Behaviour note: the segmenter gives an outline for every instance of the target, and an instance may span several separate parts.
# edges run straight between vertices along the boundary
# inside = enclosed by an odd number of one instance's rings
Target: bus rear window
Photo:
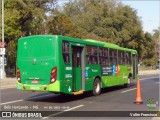
[[[53,44],[54,46],[52,39],[47,38],[43,37],[38,37],[40,38],[30,38],[19,40],[18,47],[18,57],[26,58],[41,57],[48,57],[53,56],[54,47]]]

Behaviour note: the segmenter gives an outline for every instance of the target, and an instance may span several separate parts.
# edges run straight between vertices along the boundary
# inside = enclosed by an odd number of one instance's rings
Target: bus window
[[[91,50],[92,52],[91,56],[92,58],[92,64],[98,64],[98,47],[96,47],[92,46]]]
[[[91,51],[91,46],[86,46],[86,62],[87,64],[91,64],[91,57],[90,59]]]
[[[117,50],[111,49],[110,48],[109,53],[110,57],[109,55],[110,59],[110,65],[114,65],[112,64],[116,65],[117,63]]]
[[[99,63],[102,64],[103,64],[103,56],[102,58],[103,54],[103,48],[99,48]]]
[[[126,64],[131,65],[132,64],[131,61],[131,53],[130,52],[126,52],[125,54],[126,58]]]
[[[104,65],[108,65],[108,49],[106,48],[99,48],[99,63]]]
[[[118,64],[123,65],[125,65],[125,51],[118,51]]]
[[[86,46],[86,63],[89,64],[98,64],[98,47],[90,46]]]
[[[66,64],[70,64],[70,57],[69,50],[70,52],[69,47],[69,42],[63,41],[62,42],[62,52],[65,65]]]

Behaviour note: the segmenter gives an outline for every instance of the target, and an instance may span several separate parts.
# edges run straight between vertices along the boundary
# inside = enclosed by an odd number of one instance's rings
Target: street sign
[[[5,55],[5,48],[0,48],[0,55]]]
[[[2,64],[2,57],[0,57],[0,67]]]
[[[0,68],[3,64],[3,59],[0,55]],[[6,67],[7,64],[7,60],[5,56],[4,58],[4,64]]]

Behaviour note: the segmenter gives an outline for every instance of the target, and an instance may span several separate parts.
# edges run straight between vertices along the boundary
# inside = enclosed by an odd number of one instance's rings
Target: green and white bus
[[[124,85],[129,88],[131,78],[132,79],[136,79],[138,74],[137,61],[137,51],[132,49],[124,48],[117,45],[98,41],[88,39],[84,40],[80,39],[57,35],[36,35],[34,36],[24,37],[19,39],[18,41],[17,58],[16,62],[17,68],[17,79],[16,84],[18,90],[43,91],[57,93],[73,94],[74,95],[81,94],[86,91],[92,91],[93,95],[99,95],[101,92],[101,88],[109,87],[119,85]]]

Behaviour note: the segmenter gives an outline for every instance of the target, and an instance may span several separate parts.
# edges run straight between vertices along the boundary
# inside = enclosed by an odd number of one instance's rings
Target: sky
[[[160,28],[160,1],[158,0],[123,0],[122,3],[126,5],[128,5],[136,10],[137,10],[137,15],[142,19],[140,19],[142,22],[143,29],[146,33],[147,32],[153,33],[153,29],[158,29],[159,26]]]
[[[140,19],[141,20],[144,32],[154,33],[153,32],[154,29],[158,29],[159,26],[160,28],[160,0],[118,0],[121,1],[124,5],[128,5],[132,8],[136,10],[137,10],[137,14]],[[61,4],[61,5],[69,1],[70,0],[59,0],[59,4]]]

